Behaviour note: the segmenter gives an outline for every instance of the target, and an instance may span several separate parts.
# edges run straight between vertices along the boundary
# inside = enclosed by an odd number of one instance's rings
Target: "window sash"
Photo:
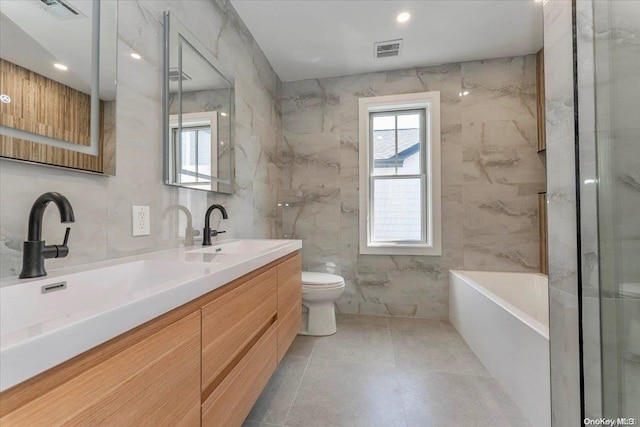
[[[368,210],[369,217],[367,235],[368,243],[373,245],[406,244],[410,245],[421,244],[425,245],[429,243],[428,219],[427,214],[428,203],[426,167],[427,163],[427,146],[426,135],[427,125],[426,120],[428,108],[397,109],[392,108],[388,110],[369,112],[369,139],[368,143],[369,151],[368,167],[369,177],[369,192],[368,196],[369,202]],[[421,240],[373,240],[376,220],[375,215],[375,200],[374,193],[376,180],[384,180],[387,179],[420,179],[420,216]],[[419,113],[419,140],[420,146],[419,166],[420,174],[398,174],[398,115],[414,115]],[[374,160],[374,117],[391,116],[395,116],[395,173],[391,175],[375,175]]]
[[[182,133],[189,132],[195,132],[194,162],[196,171],[191,171],[183,168],[182,160],[183,136],[178,127],[172,128],[174,141],[179,142],[174,146],[176,147],[175,154],[176,159],[174,164],[179,165],[176,169],[176,181],[180,182],[183,184],[196,184],[200,182],[210,182],[212,179],[212,175],[200,172],[199,157],[199,149],[201,143],[211,144],[210,139],[202,142],[202,131],[211,131],[211,126],[196,125],[194,126],[190,126],[182,127]],[[192,177],[194,181],[187,182],[180,179],[184,175]]]
[[[369,197],[369,213],[370,219],[369,223],[368,238],[369,243],[382,245],[389,244],[428,244],[428,233],[426,217],[428,196],[426,188],[426,183],[427,179],[425,174],[417,174],[415,175],[398,175],[376,176],[371,176],[369,188],[370,192]],[[420,179],[420,220],[421,236],[420,240],[374,240],[374,229],[376,224],[375,211],[375,181],[388,180],[409,180],[411,179]]]
[[[374,153],[374,145],[375,141],[374,134],[374,117],[395,116],[395,135],[394,139],[395,145],[394,165],[395,173],[392,175],[398,175],[398,116],[407,115],[419,115],[419,131],[420,153],[419,164],[420,174],[424,174],[426,167],[426,126],[427,107],[417,109],[413,108],[409,109],[403,109],[399,108],[373,112],[369,112],[369,139],[368,143],[369,149],[369,176],[374,175],[375,170]],[[387,175],[375,175],[378,176],[389,176]],[[409,176],[408,174],[401,176]]]

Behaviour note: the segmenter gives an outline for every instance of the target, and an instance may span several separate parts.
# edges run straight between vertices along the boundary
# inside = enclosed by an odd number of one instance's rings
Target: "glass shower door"
[[[595,0],[593,4],[594,31],[597,176],[599,269],[600,279],[600,313],[602,412],[606,418],[634,417],[640,420],[640,1],[603,1]]]

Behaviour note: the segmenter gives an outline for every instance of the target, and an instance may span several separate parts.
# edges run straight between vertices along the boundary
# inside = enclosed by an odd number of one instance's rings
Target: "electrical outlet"
[[[132,232],[132,236],[143,236],[150,235],[150,210],[149,206],[132,206],[132,225],[133,223]]]

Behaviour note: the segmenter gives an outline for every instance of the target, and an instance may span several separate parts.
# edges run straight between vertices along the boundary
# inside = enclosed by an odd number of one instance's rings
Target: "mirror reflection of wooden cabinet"
[[[0,118],[0,157],[65,167],[111,175],[115,174],[115,96],[117,29],[116,16],[117,0],[102,0],[90,2],[75,0],[65,0],[56,7],[55,2],[29,2],[25,1],[3,2],[0,6]]]
[[[540,192],[538,195],[538,201],[539,233],[539,246],[540,268],[540,273],[548,275],[548,243],[547,220],[547,199],[546,192]]]

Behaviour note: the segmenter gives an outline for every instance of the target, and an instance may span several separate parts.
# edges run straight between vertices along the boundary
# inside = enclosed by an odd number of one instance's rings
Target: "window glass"
[[[198,161],[196,170],[197,180],[207,182],[211,181],[211,133],[210,129],[200,129],[197,134],[197,139]]]
[[[179,182],[183,183],[210,182],[212,175],[211,130],[207,127],[189,127],[183,128],[180,140],[180,156]],[[178,130],[174,130],[176,136]]]
[[[422,137],[421,114],[404,114],[397,116],[397,160],[398,158],[396,174],[401,175],[413,175],[421,173],[421,139]]]
[[[371,239],[374,242],[405,241],[421,241],[423,236],[422,203],[421,178],[378,178],[373,180],[373,196],[374,200]]]
[[[396,168],[396,126],[395,128],[396,119],[396,115],[374,115],[372,119],[373,136],[372,134],[373,175],[391,175],[395,174]]]

